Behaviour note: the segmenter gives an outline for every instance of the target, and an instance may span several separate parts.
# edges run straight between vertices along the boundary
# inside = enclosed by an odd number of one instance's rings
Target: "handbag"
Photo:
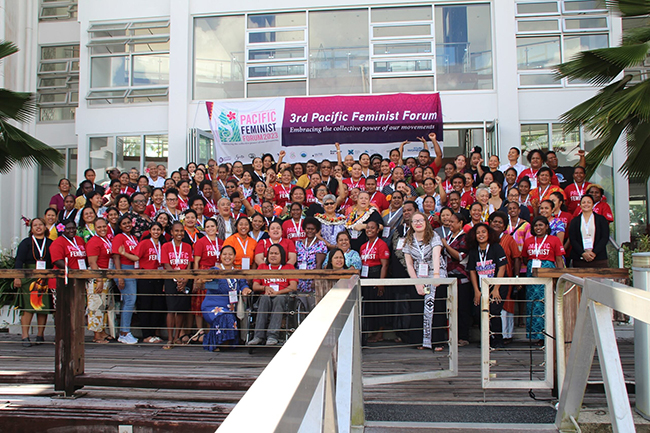
[[[238,300],[236,310],[236,317],[241,320],[245,319],[246,314],[245,310],[246,310],[245,302],[244,301],[241,292],[238,295]]]

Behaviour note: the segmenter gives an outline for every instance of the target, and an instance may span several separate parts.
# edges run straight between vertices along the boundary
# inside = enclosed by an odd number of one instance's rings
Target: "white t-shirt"
[[[151,177],[148,177],[148,181],[149,185],[155,188],[162,188],[164,187],[165,179],[159,176],[158,176],[156,180],[157,181],[152,180]]]

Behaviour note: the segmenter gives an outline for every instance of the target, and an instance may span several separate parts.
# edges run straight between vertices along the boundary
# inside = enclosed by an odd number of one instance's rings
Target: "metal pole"
[[[636,411],[646,419],[650,419],[650,325],[635,319],[634,324],[635,372],[635,387]],[[634,283],[634,287],[644,290],[650,291],[650,253],[634,253],[632,256],[632,264]]]

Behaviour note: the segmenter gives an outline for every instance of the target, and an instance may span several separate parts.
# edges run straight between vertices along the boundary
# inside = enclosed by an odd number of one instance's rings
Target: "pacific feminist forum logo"
[[[238,119],[238,112],[235,110],[222,110],[218,118],[219,121],[218,126],[218,130],[219,138],[222,143],[227,142],[241,142],[242,140],[240,131],[240,127]]]

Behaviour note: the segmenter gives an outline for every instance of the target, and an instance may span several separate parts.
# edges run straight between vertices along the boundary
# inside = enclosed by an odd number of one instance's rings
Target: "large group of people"
[[[19,244],[16,268],[57,269],[163,269],[159,279],[95,279],[87,282],[87,322],[97,344],[116,340],[131,345],[139,341],[130,330],[135,313],[142,343],[161,343],[165,349],[197,341],[207,350],[240,343],[237,308],[242,297],[255,296],[257,308],[254,332],[247,345],[279,344],[282,315],[293,292],[308,312],[328,290],[327,284],[317,279],[220,279],[217,271],[213,280],[174,278],[173,270],[186,269],[302,269],[358,269],[362,278],[457,278],[459,345],[469,345],[470,329],[476,322],[483,278],[531,276],[535,268],[604,266],[607,262],[606,245],[613,216],[600,185],[587,183],[583,151],[579,151],[580,163],[574,167],[559,167],[556,153],[533,149],[526,154],[528,165],[520,163],[520,149],[512,147],[504,164],[497,155],[483,155],[481,148],[445,160],[434,133],[419,139],[423,146],[416,158],[403,155],[404,144],[385,155],[342,156],[337,142],[337,161],[284,162],[285,152],[255,157],[248,168],[239,160],[232,164],[190,163],[169,174],[163,164],[149,163],[146,174],[109,167],[105,183],[96,184],[96,172],[89,168],[75,192],[69,179],[62,179],[46,213],[29,221],[29,236]],[[363,333],[365,344],[384,340],[384,330],[394,330],[394,342],[440,351],[447,342],[447,286],[417,283],[411,286],[362,287]],[[525,326],[530,344],[544,345],[544,286],[493,285],[489,291],[491,346],[500,347],[512,340],[515,326]],[[23,346],[43,343],[46,317],[56,309],[56,281],[15,279],[14,287],[19,290]],[[107,316],[113,305],[112,291],[121,299],[119,333],[110,335]],[[39,330],[32,343],[29,328],[35,313]]]

